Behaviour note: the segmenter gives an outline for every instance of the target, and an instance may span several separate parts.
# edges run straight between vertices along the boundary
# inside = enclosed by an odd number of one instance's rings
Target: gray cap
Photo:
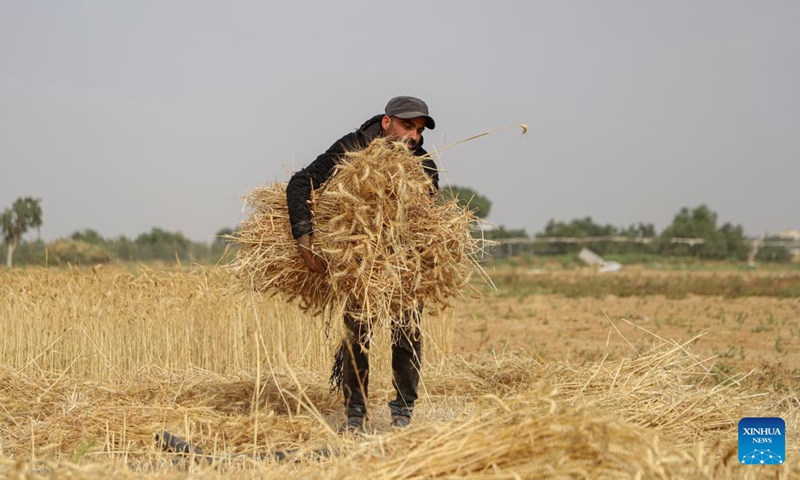
[[[387,104],[385,110],[386,115],[392,117],[396,117],[404,119],[410,119],[420,117],[425,117],[425,126],[431,130],[435,128],[435,121],[429,114],[428,107],[424,101],[415,97],[405,96],[398,96],[390,100]]]

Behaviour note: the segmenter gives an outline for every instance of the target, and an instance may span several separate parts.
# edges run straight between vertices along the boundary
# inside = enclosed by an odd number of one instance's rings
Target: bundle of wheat
[[[248,285],[256,290],[300,299],[302,308],[316,314],[327,311],[337,316],[345,310],[360,320],[390,320],[400,312],[417,309],[424,305],[435,310],[448,306],[450,301],[461,294],[475,270],[481,271],[476,258],[483,245],[471,235],[472,213],[458,204],[457,200],[438,200],[429,177],[422,168],[421,159],[413,155],[403,144],[377,139],[363,150],[346,154],[327,183],[311,195],[315,247],[327,265],[327,272],[322,275],[309,272],[299,255],[296,242],[291,236],[284,184],[278,183],[257,188],[248,195],[246,202],[253,214],[241,224],[236,240],[240,247],[235,263],[236,270]]]
[[[303,309],[318,313],[324,310],[325,306],[332,303],[331,290],[325,276],[311,273],[306,266],[299,254],[297,244],[291,233],[286,196],[286,184],[278,182],[269,185],[258,186],[248,194],[245,200],[246,205],[252,212],[248,218],[241,223],[233,239],[239,247],[233,265],[234,270],[246,285],[256,291],[265,293],[285,295],[290,301],[299,298]]]

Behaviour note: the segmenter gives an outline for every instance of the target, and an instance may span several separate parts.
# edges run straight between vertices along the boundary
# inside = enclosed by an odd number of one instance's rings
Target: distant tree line
[[[712,260],[749,260],[754,249],[753,241],[745,236],[742,226],[729,223],[718,226],[717,214],[704,205],[692,209],[682,208],[674,217],[672,223],[659,234],[652,223],[641,223],[623,227],[598,224],[590,216],[565,222],[551,219],[542,231],[530,236],[523,230],[507,229],[502,226],[491,228],[476,229],[475,234],[489,240],[501,241],[506,248],[495,248],[496,256],[503,256],[524,253],[539,255],[561,255],[576,254],[583,248],[587,248],[602,256],[611,255],[657,255],[673,257],[687,257]],[[794,257],[788,247],[773,244],[783,239],[776,237],[767,237],[752,259],[758,262],[789,263]],[[515,245],[507,244],[511,241],[519,242]]]
[[[551,219],[542,231],[530,238],[524,229],[508,229],[503,226],[488,228],[483,220],[491,211],[491,200],[469,188],[449,185],[441,190],[440,199],[455,199],[461,205],[472,210],[478,220],[474,233],[488,240],[508,241],[512,239],[527,240],[536,255],[559,255],[574,254],[586,247],[601,255],[639,254],[708,259],[725,259],[748,260],[754,244],[745,237],[742,226],[729,223],[718,226],[717,214],[704,205],[691,209],[684,207],[674,217],[672,223],[659,234],[652,223],[640,223],[624,227],[597,224],[589,217],[564,222]],[[95,230],[85,229],[47,244],[41,240],[25,242],[21,239],[28,230],[42,226],[42,210],[39,198],[18,198],[12,206],[0,213],[0,238],[6,251],[6,266],[11,267],[13,258],[23,265],[93,264],[118,261],[133,261],[194,262],[210,264],[228,260],[223,256],[235,253],[226,236],[235,233],[229,228],[220,229],[210,243],[190,241],[181,233],[155,228],[132,239],[126,237],[104,238]],[[793,256],[787,247],[768,243],[773,238],[766,238],[767,243],[759,248],[754,260],[761,262],[791,262]]]
[[[762,262],[785,263],[791,262],[793,258],[791,251],[786,246],[774,245],[769,245],[769,242],[783,242],[787,239],[776,236],[767,236],[763,241],[767,244],[759,247],[755,257],[757,261]]]
[[[622,227],[596,224],[591,217],[564,222],[551,219],[543,231],[535,234],[534,239],[540,240],[535,247],[535,255],[560,255],[576,253],[585,247],[602,256],[612,254],[646,254],[716,260],[730,259],[747,261],[753,250],[753,242],[745,236],[742,226],[729,223],[718,226],[718,215],[703,204],[693,209],[684,207],[675,216],[672,222],[659,234],[652,223],[643,223]],[[790,262],[793,256],[785,246],[760,247],[754,260],[761,262]],[[580,238],[587,238],[581,243]]]
[[[227,254],[233,254],[233,248],[226,237],[234,233],[232,229],[226,228],[219,230],[210,244],[191,241],[179,232],[171,232],[158,228],[152,228],[150,232],[141,234],[134,239],[121,236],[112,239],[102,237],[97,231],[90,229],[77,231],[67,238],[61,238],[47,244],[40,239],[24,242],[23,235],[33,228],[40,228],[43,223],[43,212],[40,198],[25,197],[16,199],[11,207],[0,212],[0,244],[6,251],[6,268],[12,268],[15,258],[20,265],[95,264],[116,261],[151,261],[217,263]]]
[[[702,259],[725,259],[748,260],[753,250],[753,242],[745,237],[743,227],[729,223],[718,226],[718,215],[704,204],[693,209],[683,207],[674,217],[672,223],[659,234],[652,223],[640,223],[624,227],[597,224],[589,216],[567,222],[550,220],[542,232],[535,233],[532,239],[523,229],[508,229],[502,226],[488,228],[484,222],[476,228],[474,234],[489,240],[529,239],[535,240],[528,245],[535,245],[533,252],[537,255],[561,255],[578,253],[584,247],[602,255],[616,254],[659,255],[675,257],[692,257]],[[442,190],[444,199],[455,198],[463,206],[472,210],[479,219],[484,219],[488,216],[492,203],[488,198],[469,188],[450,185]],[[759,248],[753,260],[761,262],[790,262],[793,254],[784,246],[769,246],[769,241],[778,238],[766,238],[767,245]],[[586,241],[575,241],[583,237]],[[513,248],[505,252],[514,252]]]
[[[39,240],[19,243],[16,250],[15,261],[16,265],[83,265],[116,262],[147,262],[160,261],[170,263],[189,263],[214,264],[223,259],[229,242],[222,236],[234,233],[230,228],[221,229],[210,243],[192,241],[179,232],[172,232],[159,228],[152,228],[149,232],[143,233],[132,239],[125,236],[119,236],[115,238],[104,238],[94,229],[86,229],[75,232],[67,238],[61,238],[49,243]],[[228,250],[229,256],[234,251]]]
[[[589,217],[567,223],[550,220],[544,231],[536,234],[536,238],[544,239],[556,237],[590,238],[595,237],[619,237],[630,241],[588,241],[584,243],[543,243],[537,247],[537,254],[563,254],[576,252],[585,247],[601,255],[639,253],[656,254],[672,256],[687,256],[705,259],[731,259],[746,260],[752,249],[751,242],[745,237],[741,226],[734,226],[729,223],[717,227],[717,215],[704,204],[692,210],[683,207],[670,224],[658,235],[653,224],[641,223],[624,228],[597,224]],[[701,239],[700,243],[690,240]]]

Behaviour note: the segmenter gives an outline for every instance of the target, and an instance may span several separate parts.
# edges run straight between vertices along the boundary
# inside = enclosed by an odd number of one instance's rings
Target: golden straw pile
[[[26,374],[0,366],[0,478],[187,478],[376,478],[613,478],[714,479],[799,478],[800,450],[794,442],[787,444],[787,461],[783,465],[742,466],[737,459],[737,422],[742,416],[781,417],[786,421],[788,438],[796,438],[800,421],[796,392],[762,394],[735,384],[719,385],[704,372],[704,363],[681,346],[665,344],[631,359],[605,359],[602,363],[579,366],[557,361],[544,364],[527,354],[479,355],[471,361],[455,357],[429,369],[423,396],[410,429],[390,431],[387,417],[376,414],[370,421],[374,431],[362,437],[337,435],[334,430],[341,408],[324,386],[324,372],[293,370],[280,365],[272,373],[259,375],[220,375],[196,369],[183,372],[144,368],[135,375],[81,381],[58,372]],[[172,431],[217,458],[213,465],[159,450],[152,435],[163,430]],[[284,463],[253,456],[274,450],[296,450],[300,452]],[[391,386],[387,380],[376,379],[376,398],[389,394]],[[331,457],[315,458],[307,453],[328,447]]]
[[[458,205],[457,200],[437,201],[431,181],[422,168],[421,160],[400,143],[378,138],[365,149],[345,155],[328,182],[311,195],[315,247],[328,265],[324,276],[310,272],[301,259],[296,242],[291,235],[284,183],[257,187],[246,197],[246,205],[252,209],[252,215],[241,224],[236,240],[240,247],[234,266],[241,278],[256,291],[284,295],[290,299],[299,298],[301,307],[314,314],[329,313],[336,316],[346,310],[358,319],[385,321],[401,312],[425,306],[434,310],[448,306],[449,300],[459,295],[478,265],[475,259],[481,244],[469,234],[473,214]]]

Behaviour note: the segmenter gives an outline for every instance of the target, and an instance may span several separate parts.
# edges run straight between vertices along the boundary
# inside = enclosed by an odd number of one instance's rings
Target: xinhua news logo
[[[785,460],[786,456],[785,423],[783,419],[775,417],[753,418],[741,418],[738,424],[738,451],[739,461],[743,464],[753,465],[782,464]]]

